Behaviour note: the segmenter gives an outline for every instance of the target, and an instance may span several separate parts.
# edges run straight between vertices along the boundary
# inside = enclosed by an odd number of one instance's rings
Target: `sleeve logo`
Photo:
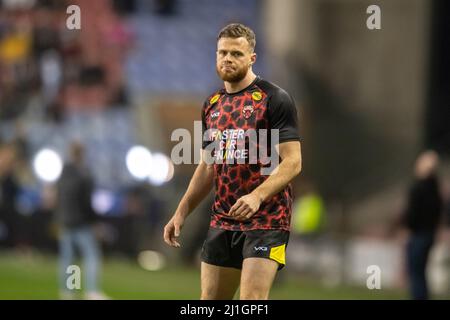
[[[210,99],[210,103],[211,105],[215,103],[219,100],[220,96],[221,95],[217,94]]]
[[[260,101],[262,98],[262,93],[258,91],[254,92],[252,94],[252,99],[256,101]]]

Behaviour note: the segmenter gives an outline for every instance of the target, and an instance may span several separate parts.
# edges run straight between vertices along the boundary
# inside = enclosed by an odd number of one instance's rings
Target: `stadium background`
[[[54,222],[53,181],[57,175],[58,160],[52,150],[65,160],[69,142],[75,139],[83,142],[87,149],[88,163],[97,183],[93,203],[98,215],[96,230],[104,252],[102,286],[111,298],[166,299],[196,299],[199,293],[198,252],[209,221],[210,199],[194,212],[183,229],[181,250],[173,250],[162,243],[162,228],[176,207],[194,169],[193,165],[174,165],[169,160],[174,143],[170,138],[174,129],[183,128],[193,131],[193,120],[200,120],[200,109],[204,98],[222,85],[215,74],[215,49],[217,32],[229,22],[242,22],[256,31],[258,60],[255,66],[256,73],[284,87],[294,96],[300,111],[304,168],[301,176],[294,182],[297,198],[294,228],[288,251],[288,265],[277,280],[271,297],[275,299],[352,299],[407,298],[403,251],[405,236],[398,226],[416,155],[427,146],[437,149],[444,158],[441,174],[444,181],[450,181],[448,161],[450,138],[448,41],[443,38],[450,25],[444,18],[448,5],[445,1],[407,0],[384,1],[328,0],[234,0],[76,1],[2,0],[0,10],[0,175],[2,186],[0,221],[0,299],[23,298],[52,299],[58,298],[56,268],[58,226]],[[429,272],[434,297],[448,297],[450,281],[448,231],[443,228],[433,251]],[[373,3],[381,7],[382,30],[368,30],[366,8]],[[368,265],[378,265],[382,272],[382,290],[366,289]],[[73,3],[81,8],[81,30],[68,30],[66,8]],[[139,166],[142,161],[151,165]]]

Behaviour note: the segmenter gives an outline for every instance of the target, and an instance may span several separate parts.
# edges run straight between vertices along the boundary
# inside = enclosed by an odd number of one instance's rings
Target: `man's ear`
[[[257,56],[257,54],[256,53],[252,53],[250,60],[251,60],[250,64],[252,65],[256,62]]]

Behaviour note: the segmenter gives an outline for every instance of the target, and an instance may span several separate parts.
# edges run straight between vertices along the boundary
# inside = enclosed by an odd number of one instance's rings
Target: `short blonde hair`
[[[253,51],[254,50],[256,45],[256,39],[255,34],[252,29],[242,24],[238,23],[233,23],[224,27],[220,32],[217,38],[217,40],[221,39],[222,38],[234,38],[245,37],[248,42]]]

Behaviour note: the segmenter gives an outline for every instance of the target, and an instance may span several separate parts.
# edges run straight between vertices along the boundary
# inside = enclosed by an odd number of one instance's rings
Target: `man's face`
[[[232,82],[240,82],[246,75],[251,66],[256,61],[256,55],[253,51],[246,38],[242,37],[237,38],[219,38],[218,43],[216,69],[219,76],[223,81]]]

